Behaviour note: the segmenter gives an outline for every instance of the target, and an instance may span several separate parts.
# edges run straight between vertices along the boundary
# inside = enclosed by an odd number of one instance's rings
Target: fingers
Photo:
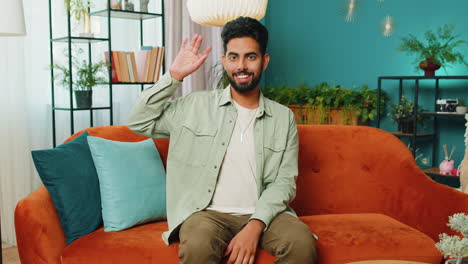
[[[232,264],[234,264],[236,260],[237,258],[238,260],[239,251],[239,247],[238,249],[237,247],[233,249],[232,253],[231,253],[227,263]]]
[[[189,49],[191,50],[195,53],[196,53],[194,49],[195,46],[198,39],[198,36],[200,35],[196,34],[195,34],[191,41]]]
[[[255,258],[255,254],[253,254],[250,258],[248,264],[254,264]]]
[[[211,49],[212,49],[211,46],[206,49],[205,50],[199,57],[197,61],[196,60],[195,65],[197,69],[202,65],[207,58],[209,53],[210,53]]]
[[[203,37],[200,35],[198,35],[198,37],[193,47],[194,51],[195,54],[196,52],[196,55],[199,51],[203,40]]]
[[[232,251],[233,248],[232,243],[230,243],[227,248],[224,254],[224,257],[228,256]]]
[[[188,41],[187,37],[186,39],[185,37],[181,45],[179,53],[180,52],[182,52],[185,48],[186,45]]]

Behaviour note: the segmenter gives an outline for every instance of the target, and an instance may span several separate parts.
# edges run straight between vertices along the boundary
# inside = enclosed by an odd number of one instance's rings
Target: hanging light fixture
[[[223,26],[228,22],[241,16],[254,18],[258,20],[262,19],[265,16],[268,0],[187,0],[187,6],[191,19],[198,24],[208,26]]]
[[[22,0],[8,0],[10,1],[4,0],[6,1],[0,1],[1,5],[0,12],[0,36],[21,36],[26,35],[25,23],[24,19],[23,4]]]
[[[381,24],[382,24],[381,27],[382,34],[386,37],[387,37],[391,36],[394,30],[394,19],[390,16],[386,16],[383,20]]]
[[[353,21],[355,17],[356,7],[356,0],[348,0],[347,7],[345,13],[345,21],[347,22],[351,22]]]

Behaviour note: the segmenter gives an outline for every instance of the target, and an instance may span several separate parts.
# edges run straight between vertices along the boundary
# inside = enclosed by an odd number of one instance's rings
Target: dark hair
[[[223,41],[224,53],[227,49],[227,44],[231,39],[245,37],[250,37],[254,39],[258,42],[260,50],[263,56],[266,52],[267,45],[268,39],[268,30],[260,22],[255,19],[248,17],[240,17],[227,23],[224,27],[222,31],[221,36]]]

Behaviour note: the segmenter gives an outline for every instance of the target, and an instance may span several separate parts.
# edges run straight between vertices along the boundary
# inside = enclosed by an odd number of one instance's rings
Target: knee
[[[315,264],[318,263],[318,257],[316,247],[316,240],[310,232],[303,232],[305,233],[296,234],[292,237],[287,238],[283,243],[282,251],[281,249],[278,255],[286,257],[289,261],[285,262],[288,263]]]
[[[217,236],[218,234],[210,228],[199,223],[198,225],[192,225],[188,222],[188,226],[184,224],[181,228],[179,235],[180,240],[179,249],[179,257],[182,263],[219,263],[227,245],[223,245],[224,241],[221,241]]]

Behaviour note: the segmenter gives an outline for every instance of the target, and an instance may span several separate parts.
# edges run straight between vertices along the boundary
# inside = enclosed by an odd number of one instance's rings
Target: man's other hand
[[[212,48],[210,45],[203,53],[199,54],[199,52],[203,39],[201,35],[196,34],[191,41],[190,46],[186,47],[188,40],[186,37],[183,42],[180,49],[170,68],[170,73],[172,77],[176,80],[181,81],[187,76],[196,71],[203,63],[206,59]]]
[[[255,259],[256,253],[257,248],[259,240],[265,226],[263,222],[259,220],[253,219],[232,239],[227,248],[225,252],[224,256],[230,256],[226,264],[253,264]]]

